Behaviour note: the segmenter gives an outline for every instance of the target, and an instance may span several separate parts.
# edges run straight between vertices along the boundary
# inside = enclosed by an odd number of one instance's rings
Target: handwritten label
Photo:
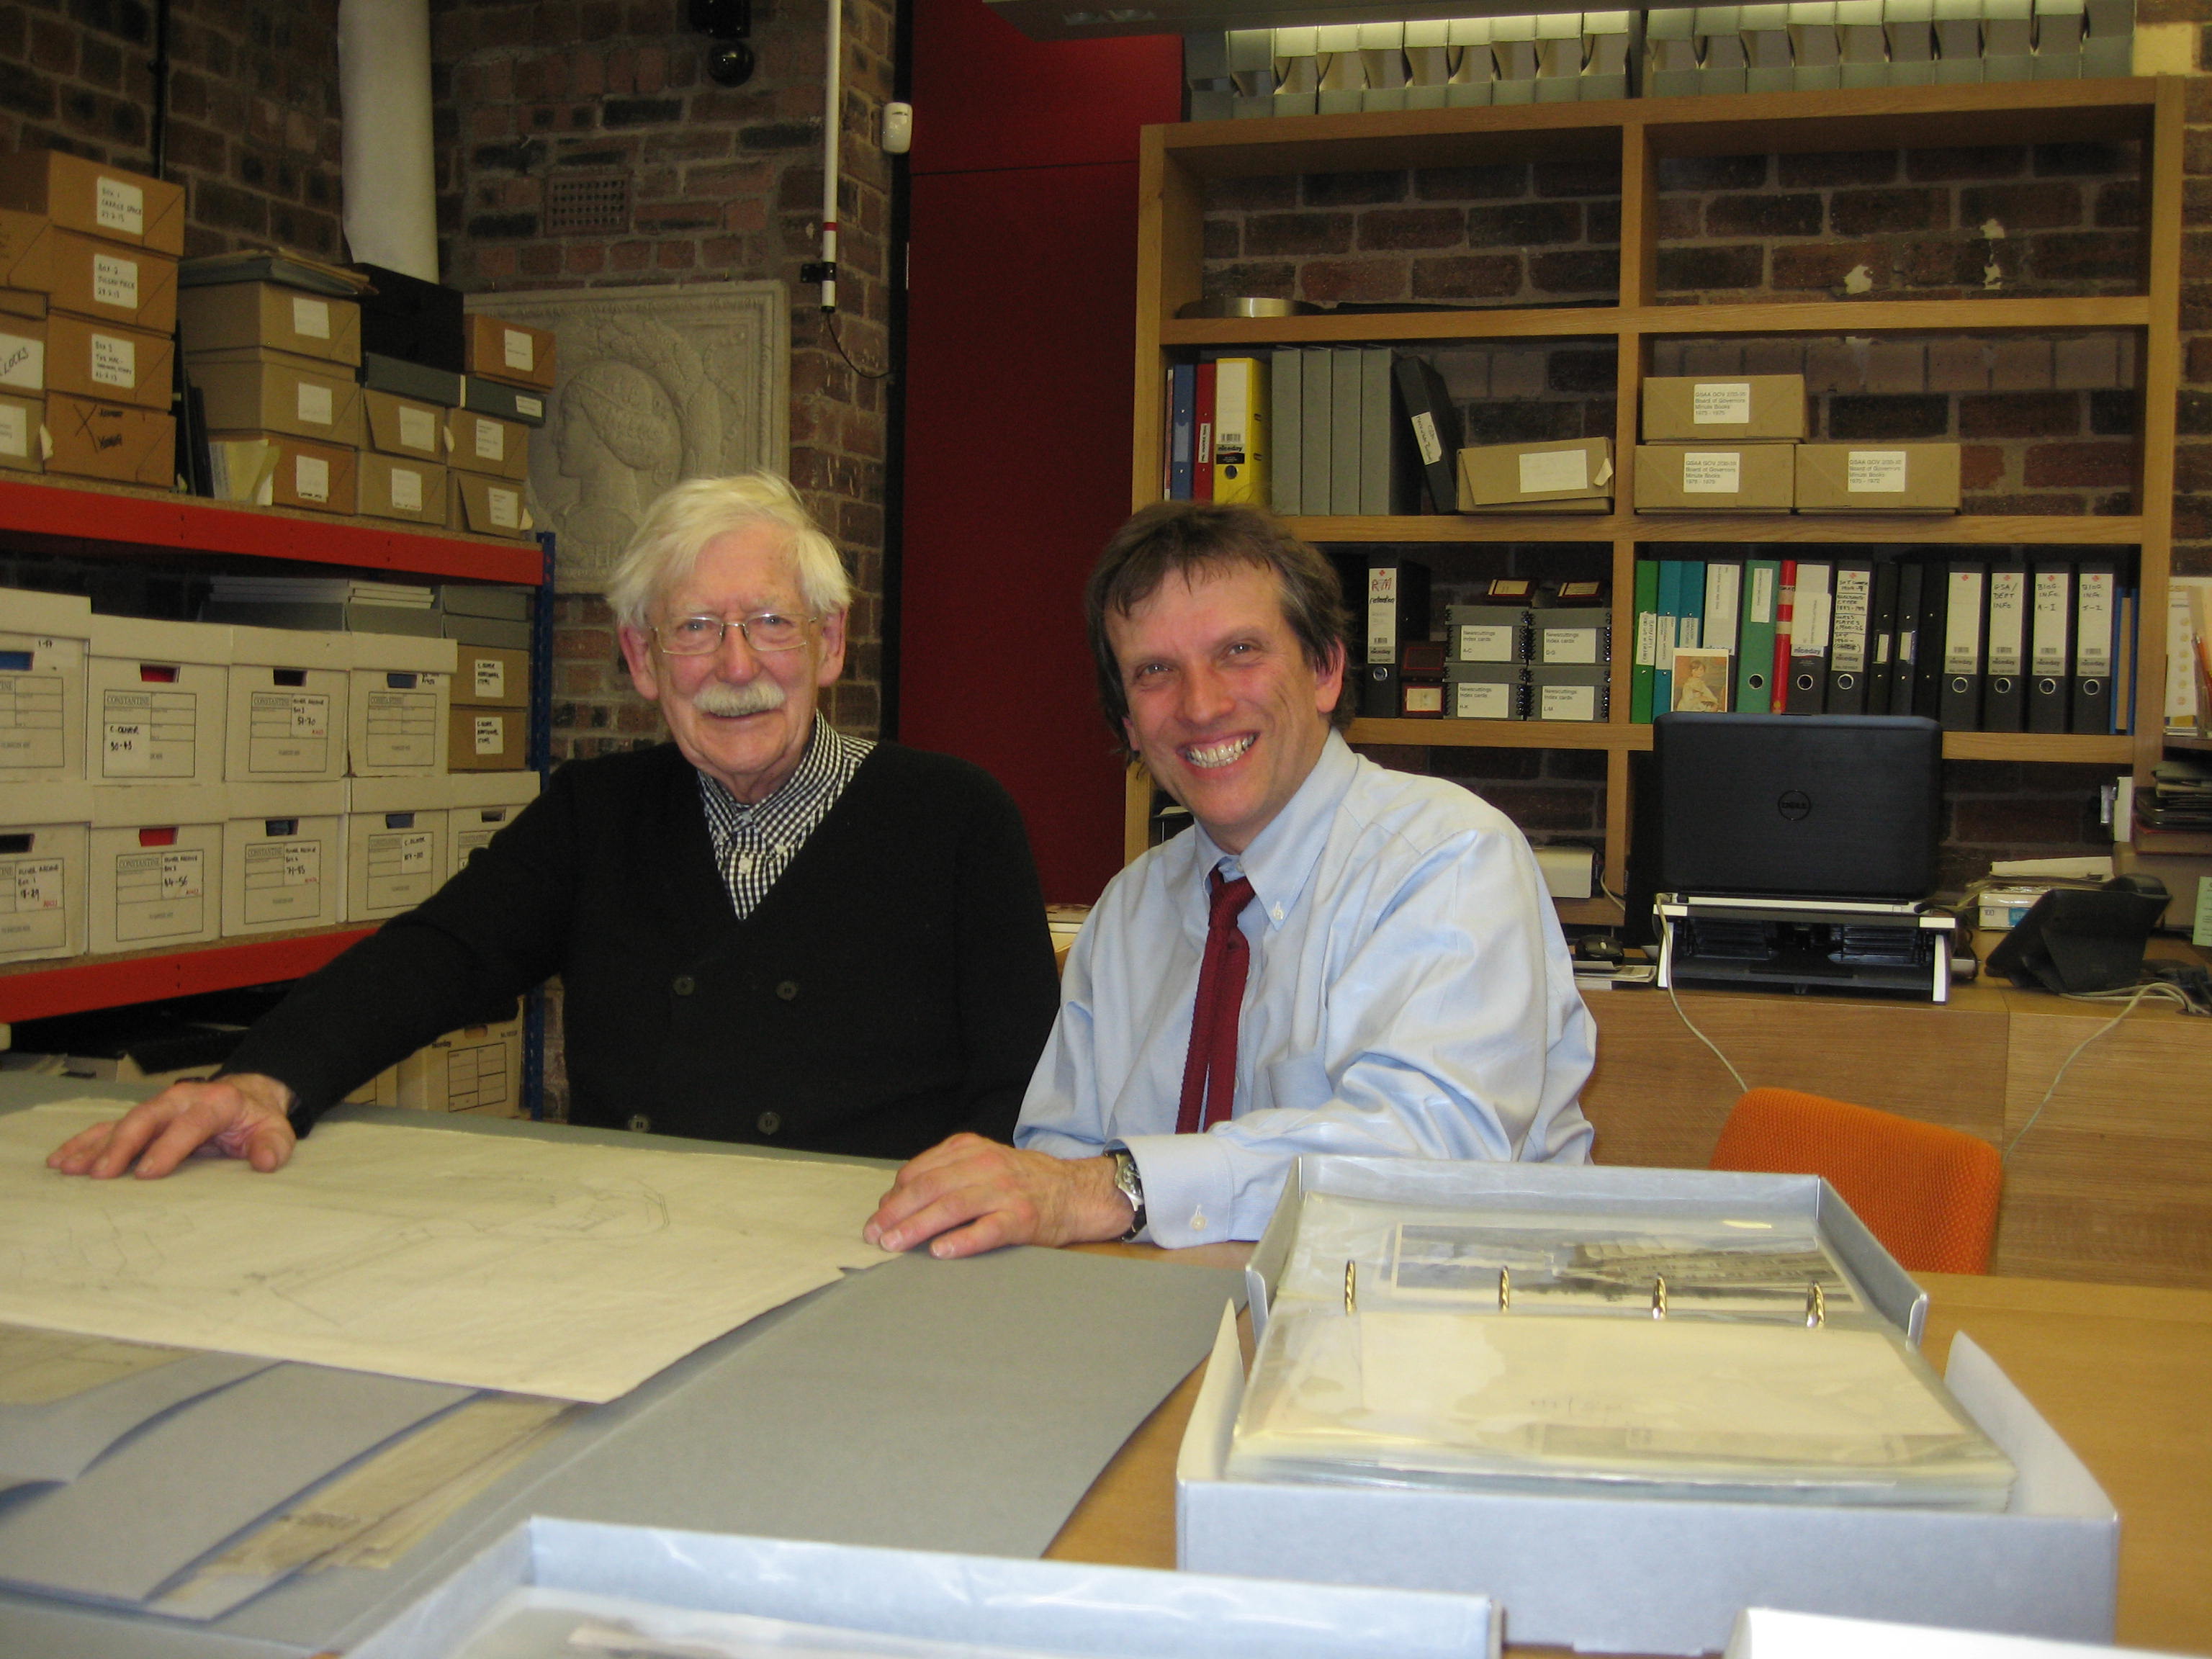
[[[473,682],[476,695],[481,698],[501,699],[505,696],[504,662],[497,658],[479,657],[473,660]]]
[[[291,300],[294,333],[302,337],[328,341],[331,337],[331,311],[327,301],[317,299],[296,296]]]
[[[95,383],[128,389],[135,388],[137,382],[135,343],[129,339],[95,332],[90,336],[90,377]]]
[[[330,500],[330,463],[324,459],[298,454],[295,459],[295,493],[301,501],[326,505]]]
[[[435,417],[430,410],[403,404],[398,410],[399,444],[403,447],[434,456],[439,453]]]
[[[1524,453],[1518,458],[1519,494],[1531,495],[1589,489],[1589,480],[1587,453],[1580,448]]]
[[[474,751],[479,757],[491,757],[501,755],[504,751],[505,721],[498,715],[478,715],[473,719]]]
[[[506,367],[511,370],[532,373],[534,369],[534,341],[529,331],[505,327],[503,333],[503,360]]]
[[[390,473],[390,504],[395,509],[410,512],[421,512],[423,505],[422,474],[410,469],[394,467]]]
[[[102,175],[96,181],[95,220],[102,228],[117,232],[132,238],[142,238],[144,233],[144,199],[143,188],[123,180]]]
[[[328,427],[333,423],[333,395],[331,386],[302,380],[297,384],[295,403],[296,418],[302,422]]]
[[[519,492],[495,488],[487,491],[489,514],[493,524],[500,528],[517,529],[520,523],[520,497]]]
[[[136,260],[95,253],[93,263],[92,281],[93,296],[96,303],[134,312],[139,307],[139,265]]]
[[[29,425],[27,411],[19,404],[0,403],[0,453],[27,459],[29,453]]]
[[[475,453],[478,459],[504,463],[504,430],[497,421],[479,418],[476,421]]]
[[[0,331],[0,385],[34,392],[44,390],[44,365],[45,346],[42,341]]]

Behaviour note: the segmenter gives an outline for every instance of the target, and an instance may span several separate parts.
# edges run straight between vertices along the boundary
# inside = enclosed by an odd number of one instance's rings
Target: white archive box
[[[227,788],[228,812],[223,831],[222,934],[228,937],[337,925],[344,919],[346,785],[343,779],[308,783],[234,783]]]
[[[230,633],[228,625],[94,616],[91,617],[86,675],[88,777],[94,785],[218,785],[223,781]]]
[[[1178,1565],[1183,1570],[1481,1593],[1498,1601],[1512,1641],[1600,1652],[1692,1654],[1722,1650],[1741,1609],[1752,1605],[2108,1643],[2116,1611],[2118,1517],[2094,1479],[1990,1359],[1964,1334],[1954,1338],[1946,1381],[1954,1399],[2015,1466],[2017,1478],[2002,1512],[1655,1498],[1596,1498],[1474,1489],[1316,1484],[1230,1478],[1226,1469],[1247,1378],[1233,1325],[1225,1320],[1180,1449],[1177,1469]],[[1255,1327],[1289,1261],[1301,1205],[1310,1193],[1496,1216],[1562,1209],[1646,1217],[1816,1218],[1819,1238],[1856,1280],[1871,1309],[1917,1343],[1926,1299],[1819,1178],[1613,1168],[1307,1157],[1299,1159],[1249,1271]]]
[[[632,1527],[538,1516],[521,1525],[381,1626],[342,1638],[349,1659],[483,1659],[500,1651],[568,1651],[564,1637],[586,1619],[629,1623],[636,1648],[668,1651],[754,1651],[918,1656],[945,1650],[978,1656],[1063,1656],[1073,1659],[1497,1659],[1500,1644],[1495,1609],[1480,1597],[1198,1577],[1180,1572]],[[830,1642],[781,1641],[768,1620],[822,1632]],[[531,1626],[550,1635],[541,1646],[494,1648],[495,1631],[520,1638]]]
[[[350,779],[347,783],[344,918],[348,922],[380,920],[410,910],[442,884],[447,875],[447,836],[451,802],[449,780],[442,774],[431,776]]]
[[[396,635],[356,634],[349,637],[354,653],[349,704],[349,771],[357,778],[406,777],[444,774],[447,766],[448,717],[458,647],[452,640]]]
[[[88,952],[100,954],[210,941],[220,936],[223,826],[228,814],[227,789],[221,784],[128,787],[94,785],[88,847]]]
[[[79,782],[9,783],[0,805],[0,963],[82,955],[85,952],[88,922],[87,846],[91,810],[91,786]]]
[[[89,602],[82,597],[0,588],[0,783],[64,782],[85,780],[85,665],[90,624]]]
[[[522,1020],[520,1012],[507,1019],[446,1033],[397,1066],[397,1105],[406,1109],[514,1118],[521,1116]]]
[[[230,782],[311,782],[338,780],[345,775],[348,737],[347,711],[354,655],[351,635],[342,633],[233,625],[225,774]]]
[[[540,793],[541,780],[538,772],[520,771],[453,773],[448,781],[453,804],[450,811],[448,841],[449,874],[457,873],[474,853],[483,846]]]

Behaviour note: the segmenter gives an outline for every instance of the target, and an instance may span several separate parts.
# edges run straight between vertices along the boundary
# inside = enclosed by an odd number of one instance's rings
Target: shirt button
[[[679,975],[673,981],[672,988],[675,994],[680,997],[688,997],[695,992],[696,985],[694,978],[690,975]]]
[[[775,994],[779,999],[787,1002],[794,1000],[799,994],[799,987],[796,981],[787,980],[779,983],[775,988]]]
[[[750,873],[754,867],[755,860],[752,855],[745,854],[739,857],[736,861],[736,867],[741,874]]]
[[[647,1115],[638,1114],[631,1116],[628,1121],[627,1127],[629,1131],[642,1133],[651,1132],[651,1121]]]
[[[772,1110],[761,1113],[757,1121],[757,1128],[763,1135],[774,1135],[781,1128],[782,1121],[779,1114]]]
[[[1272,919],[1279,923],[1283,921],[1285,914],[1283,908],[1279,904],[1272,908],[1270,913]]]
[[[1206,1219],[1202,1212],[1194,1212],[1189,1223],[1189,1229],[1194,1231],[1203,1231],[1206,1225]]]

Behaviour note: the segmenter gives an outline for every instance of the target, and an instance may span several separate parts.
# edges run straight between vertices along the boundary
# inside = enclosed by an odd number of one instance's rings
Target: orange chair
[[[1973,1135],[1881,1111],[1785,1089],[1759,1088],[1744,1093],[1733,1109],[1710,1162],[1715,1170],[1823,1176],[1881,1243],[1909,1271],[1985,1273],[1996,1222],[2002,1176],[2002,1161],[1996,1147]]]

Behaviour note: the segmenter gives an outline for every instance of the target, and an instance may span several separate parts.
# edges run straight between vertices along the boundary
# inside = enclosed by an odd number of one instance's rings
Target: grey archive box
[[[372,352],[363,352],[358,378],[364,386],[449,407],[459,406],[462,394],[462,377],[459,374]]]
[[[1601,722],[1608,718],[1610,669],[1607,665],[1536,665],[1530,669],[1530,719]]]
[[[495,584],[455,584],[445,585],[441,589],[441,606],[447,614],[527,623],[533,589],[526,586]]]
[[[462,614],[441,614],[443,637],[467,645],[527,652],[531,646],[531,627],[529,622]]]
[[[1610,609],[1588,605],[1538,608],[1531,613],[1532,636],[1529,659],[1534,664],[1554,665],[1601,665],[1610,663]]]
[[[1529,717],[1528,668],[1520,664],[1450,663],[1446,667],[1443,714],[1449,719],[1524,720]]]
[[[547,395],[541,391],[514,387],[471,374],[462,380],[459,407],[533,427],[544,426],[547,417]]]
[[[1448,664],[1505,664],[1527,662],[1529,659],[1529,609],[1522,605],[1452,605],[1447,608],[1446,659]]]
[[[210,600],[202,607],[201,620],[264,628],[440,637],[441,614],[436,608],[377,606],[352,601],[289,600]]]

